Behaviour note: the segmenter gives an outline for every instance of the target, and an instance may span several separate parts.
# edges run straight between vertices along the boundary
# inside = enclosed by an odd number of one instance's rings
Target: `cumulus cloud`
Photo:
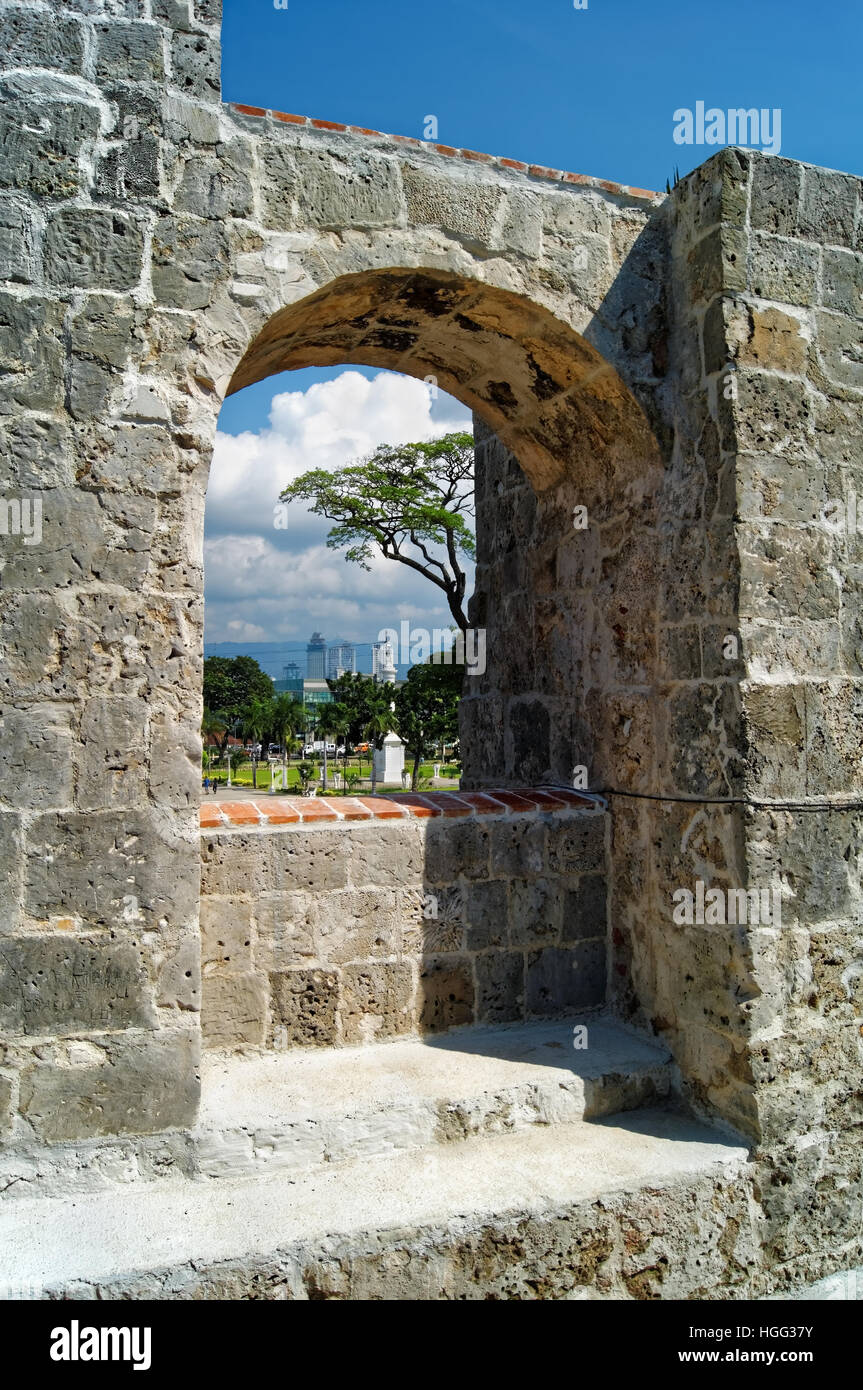
[[[442,592],[404,566],[377,557],[367,572],[325,545],[330,523],[309,513],[301,503],[290,503],[287,530],[274,527],[274,511],[281,488],[310,468],[334,469],[371,452],[380,443],[396,444],[435,437],[456,430],[471,430],[471,415],[459,402],[441,393],[434,399],[424,382],[382,371],[370,379],[349,368],[333,380],[316,383],[304,391],[282,392],[272,399],[268,428],[232,435],[218,432],[210,475],[205,522],[206,641],[305,640],[313,629],[359,642],[372,640],[380,629],[405,616],[421,627],[447,626],[451,620]]]

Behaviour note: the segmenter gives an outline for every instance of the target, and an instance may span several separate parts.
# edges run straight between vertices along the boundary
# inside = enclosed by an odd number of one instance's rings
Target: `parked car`
[[[336,747],[335,743],[326,742],[326,746],[324,741],[314,741],[316,742],[306,744],[303,751],[304,757],[308,757],[318,754],[323,754],[325,746],[327,754],[333,756],[336,752]]]

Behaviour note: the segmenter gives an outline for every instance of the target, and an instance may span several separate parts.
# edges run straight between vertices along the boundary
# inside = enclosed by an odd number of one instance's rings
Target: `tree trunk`
[[[411,788],[414,793],[417,789],[417,784],[421,759],[421,750],[415,754],[413,766]]]

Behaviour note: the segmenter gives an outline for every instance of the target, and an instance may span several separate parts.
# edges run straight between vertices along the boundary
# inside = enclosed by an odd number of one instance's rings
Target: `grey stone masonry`
[[[671,1049],[690,1106],[739,1130],[756,1149],[763,1254],[793,1285],[860,1264],[863,1214],[861,843],[863,687],[861,592],[863,185],[858,178],[750,151],[724,148],[664,197],[597,179],[287,113],[221,104],[219,0],[0,0],[0,1022],[0,1143],[188,1131],[198,1111],[202,991],[208,1037],[250,1045],[353,1042],[391,1031],[566,1011],[608,979],[608,1004]],[[200,777],[204,498],[219,409],[226,395],[283,370],[344,363],[386,368],[438,383],[477,414],[477,566],[471,621],[486,630],[488,663],[461,702],[464,789],[572,786],[605,796],[603,853],[514,815],[489,830],[347,825],[251,834],[246,873],[256,875],[254,923],[235,902],[234,826],[214,835],[203,903],[227,902],[221,921],[206,917],[202,986]],[[729,901],[778,900],[776,918],[674,920],[675,894],[698,888]],[[417,915],[419,891],[438,897],[436,921]],[[605,903],[609,936],[593,931]]]
[[[574,794],[528,793],[505,801],[438,794],[397,799],[404,818],[393,817],[390,798],[336,798],[309,822],[302,823],[303,802],[290,798],[269,814],[268,801],[202,807],[208,821],[201,831],[202,1028],[205,1046],[221,1049],[266,1049],[370,1043],[402,1035],[443,1032],[453,1027],[580,1015],[605,1004],[607,971],[606,818]],[[249,823],[260,806],[261,823]]]

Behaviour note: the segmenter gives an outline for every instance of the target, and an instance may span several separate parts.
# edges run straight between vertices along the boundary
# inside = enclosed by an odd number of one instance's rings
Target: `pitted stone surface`
[[[48,1143],[189,1128],[196,1118],[200,997],[220,1046],[275,1042],[268,1000],[279,998],[283,1029],[341,1038],[343,1000],[350,1037],[399,1028],[406,1007],[434,1028],[573,1006],[572,979],[607,984],[611,1005],[670,1047],[691,1103],[757,1141],[760,1258],[794,1285],[861,1263],[847,1230],[860,1230],[863,1171],[854,1125],[860,1108],[860,736],[863,651],[859,595],[861,183],[853,177],[736,148],[719,152],[662,198],[593,178],[219,100],[219,0],[123,5],[0,3],[0,438],[4,502],[37,493],[45,509],[42,541],[0,535],[0,685],[2,726],[0,940],[31,1010],[4,993],[11,1031],[0,1055],[0,1125],[10,1152],[39,1132]],[[422,879],[421,825],[482,821],[455,798],[439,817],[406,812],[393,824],[410,870],[405,884],[368,844],[363,882],[349,823],[219,826],[204,874],[213,897],[233,898],[231,856],[245,841],[260,903],[245,962],[212,955],[197,982],[200,835],[197,806],[203,614],[202,529],[208,463],[223,396],[282,369],[355,362],[433,379],[476,411],[477,576],[470,621],[487,629],[488,666],[462,701],[466,789],[572,784],[574,768],[609,801],[601,838],[552,846],[502,820],[484,837],[427,843],[431,884]],[[783,930],[674,925],[670,895],[698,879],[735,888],[782,887]],[[296,1287],[352,1294],[379,1276],[318,1255]],[[30,953],[60,950],[100,955],[80,1000]],[[347,921],[320,921],[308,899],[320,880],[326,899],[351,895]],[[411,1004],[392,934],[413,913]],[[418,890],[440,889],[442,914],[425,936]],[[640,1297],[656,1290],[647,1264],[615,1284]],[[265,843],[308,835],[312,863]],[[377,914],[355,895],[373,887],[382,897]],[[580,906],[564,880],[578,865]],[[339,1006],[321,983],[339,979]],[[526,939],[530,912],[543,931]]]

